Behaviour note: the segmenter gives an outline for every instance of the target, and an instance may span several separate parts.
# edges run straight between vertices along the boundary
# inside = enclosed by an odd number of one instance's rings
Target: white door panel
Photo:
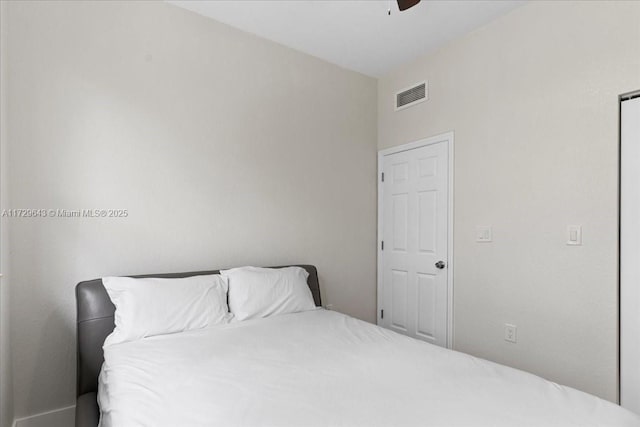
[[[622,406],[640,414],[640,265],[638,261],[640,257],[640,216],[640,97],[621,102],[621,153],[620,224],[620,398]]]
[[[381,250],[382,300],[380,305],[382,310],[380,321],[381,325],[401,333],[442,346],[447,346],[448,316],[448,277],[446,268],[440,269],[436,267],[436,262],[443,261],[446,267],[448,252],[448,210],[449,174],[448,143],[444,141],[382,156],[382,169],[387,178],[381,184],[381,197],[382,239],[385,248]]]

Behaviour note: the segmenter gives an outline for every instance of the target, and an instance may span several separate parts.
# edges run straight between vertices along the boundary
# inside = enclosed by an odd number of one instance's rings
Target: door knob
[[[435,263],[436,268],[440,269],[444,269],[445,268],[445,264],[444,261],[439,261]]]

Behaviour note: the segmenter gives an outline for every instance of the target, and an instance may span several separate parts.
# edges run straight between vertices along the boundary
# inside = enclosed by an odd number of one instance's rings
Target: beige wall
[[[130,210],[127,219],[15,219],[11,221],[12,273],[12,334],[16,417],[75,403],[75,314],[74,285],[79,281],[107,275],[179,271],[251,264],[312,263],[318,265],[325,303],[365,320],[375,320],[376,138],[376,81],[239,31],[171,5],[153,2],[17,2],[9,4],[9,145],[12,208],[117,208]]]
[[[10,339],[10,313],[9,271],[8,224],[5,218],[0,217],[0,272],[3,276],[0,280],[0,427],[11,427],[13,419],[13,401]],[[7,51],[6,40],[7,28],[6,13],[7,2],[0,2],[0,210],[8,203],[7,158],[6,154],[7,148],[7,102],[6,92]]]
[[[382,149],[451,130],[455,131],[455,256],[454,340],[456,349],[542,375],[547,378],[616,401],[617,395],[617,206],[618,94],[640,88],[640,2],[533,2],[448,45],[435,54],[404,66],[379,80],[378,148]],[[425,79],[429,79],[430,101],[399,112],[393,112],[393,92]],[[584,245],[580,247],[566,246],[568,224],[582,224]],[[475,226],[493,225],[493,244],[475,243]],[[503,340],[505,322],[518,326],[518,343],[514,345]]]

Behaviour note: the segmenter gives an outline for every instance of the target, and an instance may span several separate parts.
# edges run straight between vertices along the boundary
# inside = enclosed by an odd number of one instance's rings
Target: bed
[[[640,426],[640,418],[612,403],[521,371],[418,341],[342,314],[322,309],[316,267],[302,265],[309,274],[307,281],[317,309],[231,323],[217,327],[159,336],[102,348],[103,343],[114,327],[114,308],[100,279],[81,283],[76,287],[78,308],[78,380],[76,415],[76,427],[97,427],[103,410],[103,427],[276,426],[552,426]],[[215,271],[137,277],[186,277],[218,273]]]

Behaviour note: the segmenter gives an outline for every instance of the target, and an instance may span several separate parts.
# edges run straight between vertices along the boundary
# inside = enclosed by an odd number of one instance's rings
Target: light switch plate
[[[492,227],[490,226],[477,226],[476,229],[476,241],[485,243],[492,242]]]
[[[567,240],[566,244],[568,245],[575,246],[582,245],[582,230],[580,225],[569,225],[567,229]]]

